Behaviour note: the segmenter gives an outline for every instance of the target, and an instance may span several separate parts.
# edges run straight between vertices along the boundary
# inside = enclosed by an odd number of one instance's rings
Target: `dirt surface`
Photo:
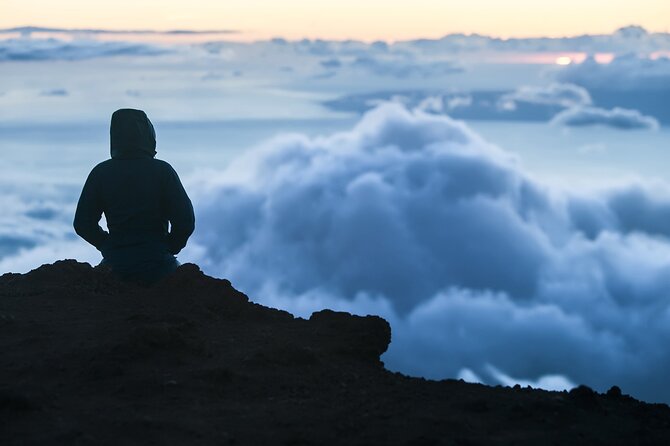
[[[451,380],[431,381],[388,372],[379,358],[392,339],[388,322],[376,316],[358,317],[326,310],[313,314],[309,320],[292,317],[289,313],[251,303],[227,281],[204,276],[195,265],[185,264],[171,277],[149,289],[117,281],[111,274],[74,261],[64,261],[41,267],[25,275],[5,274],[0,279],[0,445],[38,444],[118,444],[317,445],[330,444],[363,445],[541,445],[564,444],[613,445],[670,444],[670,408],[665,405],[640,403],[613,388],[604,396],[582,386],[568,393],[516,388],[491,387]]]

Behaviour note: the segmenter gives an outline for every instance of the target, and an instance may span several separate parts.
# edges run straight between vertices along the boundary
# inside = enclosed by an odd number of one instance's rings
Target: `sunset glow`
[[[456,3],[435,0],[395,1],[370,0],[365,2],[349,0],[311,2],[304,0],[287,0],[283,2],[272,2],[265,0],[229,0],[222,2],[211,0],[193,0],[187,3],[180,0],[146,0],[141,2],[126,0],[102,1],[67,0],[48,2],[41,0],[4,0],[0,17],[0,27],[5,28],[30,25],[54,27],[120,29],[227,29],[241,32],[234,39],[250,40],[282,36],[290,39],[309,38],[343,39],[354,38],[368,41],[378,39],[394,41],[422,37],[434,38],[453,33],[478,33],[502,37],[559,36],[601,33],[607,33],[633,22],[651,31],[667,31],[670,14],[670,2],[658,0],[641,0],[633,4],[600,0],[581,2],[574,0],[537,2],[528,0],[512,0],[503,3],[490,0],[476,0]]]

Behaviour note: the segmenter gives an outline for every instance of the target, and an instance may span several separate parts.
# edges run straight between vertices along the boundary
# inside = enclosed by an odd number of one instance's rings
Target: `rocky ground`
[[[175,275],[149,289],[117,281],[109,273],[72,260],[43,266],[25,275],[5,274],[0,279],[0,445],[37,444],[128,444],[313,445],[332,444],[361,445],[529,445],[576,444],[601,445],[670,444],[670,407],[643,403],[623,395],[615,388],[602,396],[583,386],[568,393],[516,388],[490,387],[451,380],[431,381],[388,372],[379,358],[392,339],[388,322],[375,316],[361,317],[324,310],[304,321],[285,312],[251,303],[227,281],[207,277],[194,265],[182,265]]]

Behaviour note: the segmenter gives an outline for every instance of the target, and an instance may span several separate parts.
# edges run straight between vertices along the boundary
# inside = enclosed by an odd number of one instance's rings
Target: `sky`
[[[424,37],[433,38],[456,32],[485,34],[501,37],[558,36],[605,33],[632,23],[642,26],[650,31],[662,32],[670,30],[670,2],[663,0],[641,0],[634,2],[626,0],[563,0],[559,1],[511,0],[504,2],[489,0],[454,1],[450,0],[416,0],[412,1],[358,0],[286,0],[279,2],[272,0],[192,0],[186,3],[181,0],[60,0],[56,2],[40,0],[0,0],[0,28],[31,25],[56,27],[122,29],[228,29],[241,31],[239,38],[246,40],[279,36],[292,39],[303,38],[382,40],[392,41]]]
[[[0,1],[0,28],[26,26],[120,30],[241,30],[239,34],[202,35],[165,33],[0,32],[0,272],[24,272],[65,257],[98,264],[101,254],[73,233],[72,217],[83,182],[93,166],[109,156],[109,115],[117,108],[145,109],[157,128],[159,158],[168,161],[180,175],[196,209],[196,230],[178,260],[197,263],[206,274],[227,279],[257,302],[305,317],[323,308],[383,316],[392,324],[393,342],[383,359],[389,369],[417,376],[564,389],[583,383],[603,392],[613,385],[640,399],[670,402],[670,300],[670,94],[670,33],[664,33],[670,6],[667,1],[609,2],[504,2],[405,2],[203,1]],[[287,38],[240,43],[228,40],[262,39],[277,36]],[[450,35],[461,30],[494,37]],[[582,34],[577,38],[523,38]],[[494,36],[521,37],[502,42]],[[385,45],[374,38],[400,41]]]

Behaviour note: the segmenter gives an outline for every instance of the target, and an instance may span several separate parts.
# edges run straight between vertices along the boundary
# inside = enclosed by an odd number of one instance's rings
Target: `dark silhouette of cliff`
[[[392,338],[388,322],[376,316],[359,317],[327,310],[315,313],[307,320],[250,302],[227,281],[207,277],[193,264],[182,265],[175,274],[149,289],[117,281],[110,273],[73,261],[61,261],[24,274],[5,274],[0,279],[0,444],[136,444],[307,445],[311,444],[412,445],[668,444],[670,437],[670,407],[637,402],[614,388],[604,396],[583,386],[568,393],[516,388],[491,387],[452,380],[430,381],[388,372],[379,359]]]

